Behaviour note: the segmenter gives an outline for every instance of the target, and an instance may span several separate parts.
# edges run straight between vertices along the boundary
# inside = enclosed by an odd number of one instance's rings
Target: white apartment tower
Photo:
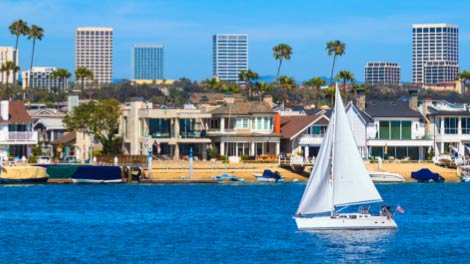
[[[382,84],[391,84],[396,85],[400,84],[400,69],[399,64],[390,62],[369,62],[365,67],[365,83],[373,85]]]
[[[51,76],[53,71],[58,69],[55,67],[33,67],[32,70],[22,71],[22,78],[23,82],[22,86],[24,90],[26,87],[32,88],[47,89],[49,92],[59,88],[61,90],[66,90],[68,87],[68,80],[61,80],[59,83],[59,79],[52,79]],[[29,85],[27,84],[29,80]]]
[[[458,26],[450,24],[412,24],[413,44],[413,82],[423,84],[432,84],[448,82],[454,82],[459,70]]]
[[[77,28],[76,34],[75,57],[75,68],[81,67],[85,67],[93,72],[94,80],[101,84],[104,83],[112,83],[112,61],[113,35],[112,28],[95,28],[91,27],[89,28]]]
[[[15,57],[15,48],[13,47],[0,47],[0,66],[6,62],[6,61],[10,61],[15,62],[14,55]],[[16,73],[10,72],[9,75],[8,79],[8,83],[12,84],[14,81],[18,79],[18,72]],[[6,83],[7,77],[7,73],[5,72],[1,72],[0,75],[0,83]],[[18,57],[19,59],[18,53],[20,52],[16,52],[16,61],[18,66]]]
[[[228,81],[236,83],[241,83],[238,77],[241,70],[248,70],[248,34],[215,34],[213,37],[213,75],[221,81]]]

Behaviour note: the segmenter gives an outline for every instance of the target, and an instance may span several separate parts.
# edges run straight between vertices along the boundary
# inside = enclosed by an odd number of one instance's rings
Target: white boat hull
[[[85,179],[72,179],[73,183],[91,183],[95,184],[100,183],[121,183],[122,181],[121,179],[113,180],[103,180]]]
[[[296,223],[299,230],[353,230],[376,229],[397,229],[397,225],[393,219],[384,215],[359,214],[357,213],[355,214],[339,214],[334,217],[327,216],[311,217],[294,217]]]
[[[374,183],[398,183],[403,182],[406,180],[405,179],[402,175],[393,173],[381,172],[369,172],[369,174],[371,178]]]

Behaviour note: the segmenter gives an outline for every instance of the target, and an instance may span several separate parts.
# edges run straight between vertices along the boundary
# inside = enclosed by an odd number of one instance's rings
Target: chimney
[[[268,103],[271,108],[272,108],[273,104],[273,99],[271,95],[265,95],[263,98],[263,102]]]
[[[2,100],[0,104],[0,112],[1,118],[5,121],[9,120],[9,101],[7,100]]]
[[[418,101],[417,90],[415,89],[410,89],[408,90],[410,98],[409,99],[409,108],[415,111],[418,111]]]
[[[366,102],[366,98],[364,89],[358,88],[357,91],[356,107],[360,110],[362,111],[365,110]]]
[[[429,115],[428,107],[433,105],[432,102],[432,97],[433,96],[429,95],[428,96],[427,95],[423,101],[422,109],[422,113],[426,119],[427,121],[428,119],[428,113]],[[432,132],[431,126],[430,122],[426,122],[425,129],[425,133],[428,134]]]
[[[225,103],[229,104],[233,104],[235,101],[235,99],[231,93],[227,93],[223,95],[225,96],[224,97],[223,99]]]

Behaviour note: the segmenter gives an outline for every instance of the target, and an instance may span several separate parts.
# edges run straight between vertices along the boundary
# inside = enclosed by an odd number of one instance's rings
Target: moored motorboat
[[[230,175],[226,173],[222,173],[222,174],[210,177],[213,179],[215,179],[219,181],[240,181],[239,177],[234,175]]]
[[[424,168],[417,171],[411,173],[411,177],[419,182],[444,182],[445,180],[440,174],[436,173],[433,172],[426,168]]]
[[[260,173],[256,173],[252,174],[256,177],[257,182],[284,182],[284,180],[281,176],[279,172],[277,171],[274,172],[268,169],[265,169],[262,174]]]
[[[457,171],[458,175],[462,182],[470,182],[470,165],[463,165],[465,166],[460,166]]]
[[[83,165],[78,167],[76,171],[72,175],[72,181],[75,183],[121,183],[122,179],[121,168],[118,166],[101,166],[87,165]]]
[[[0,179],[0,183],[5,184],[30,184],[47,183],[48,177],[45,169],[40,167],[30,166],[4,166],[1,168]]]
[[[373,171],[369,171],[370,178],[371,178],[374,183],[397,183],[404,182],[405,180],[405,178],[401,175],[396,173],[384,172]]]

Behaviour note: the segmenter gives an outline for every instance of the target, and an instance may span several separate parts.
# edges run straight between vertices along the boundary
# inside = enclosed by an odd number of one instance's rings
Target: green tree
[[[317,77],[315,77],[311,79],[304,83],[304,85],[311,87],[314,89],[314,93],[315,107],[317,109],[319,109],[319,100],[320,96],[321,86],[323,86],[327,83],[326,82],[323,78]]]
[[[470,79],[470,72],[469,72],[465,70],[459,73],[458,74],[458,78],[460,81],[462,85],[462,90],[464,97],[466,94],[467,81],[469,81]]]
[[[60,93],[61,87],[63,82],[65,82],[71,77],[71,73],[67,70],[63,68],[58,68],[51,73],[50,78],[53,79],[57,79],[58,81],[58,86],[57,88],[58,94],[60,97]]]
[[[0,72],[5,73],[6,77],[6,83],[5,81],[6,87],[6,94],[10,94],[11,97],[11,91],[9,88],[9,77],[12,72],[13,76],[17,75],[16,74],[20,69],[20,67],[15,64],[15,63],[11,61],[7,61],[1,65],[0,68]],[[15,79],[14,77],[13,79]]]
[[[256,90],[257,88],[258,98],[260,102],[263,100],[263,93],[266,92],[270,91],[271,89],[270,85],[265,82],[256,82],[255,85]]]
[[[328,51],[328,56],[334,55],[333,56],[333,62],[330,77],[330,83],[334,82],[333,81],[333,76],[335,64],[335,61],[337,56],[341,56],[345,54],[346,44],[338,40],[333,40],[335,41],[331,41],[327,42],[326,50]]]
[[[118,136],[119,120],[121,113],[118,100],[112,99],[104,99],[96,103],[92,101],[87,104],[83,104],[76,107],[64,117],[63,121],[68,131],[78,131],[91,134],[100,141],[103,146],[102,154],[117,154],[121,153],[122,138]]]
[[[32,56],[31,54],[30,70],[27,78],[27,88],[30,88],[31,82],[31,78],[33,65],[35,50],[35,45],[36,39],[41,41],[44,35],[44,29],[36,25],[32,25],[32,26],[28,31],[28,39],[33,39]],[[23,82],[26,81],[26,80],[23,80]]]
[[[207,79],[201,82],[204,91],[214,92],[220,90],[222,87],[222,83],[215,78],[210,78],[212,79]]]
[[[92,80],[94,77],[93,72],[85,67],[78,67],[75,71],[75,80],[80,80],[81,84],[81,90],[83,95],[84,89],[84,85],[85,79],[87,79]]]
[[[273,55],[276,60],[279,60],[279,64],[276,76],[276,80],[280,81],[279,80],[279,77],[281,66],[283,59],[290,60],[292,53],[293,55],[292,48],[292,47],[287,44],[282,43],[273,47]]]
[[[288,90],[290,90],[294,88],[296,84],[295,85],[295,81],[293,78],[286,76],[281,76],[279,80],[283,93],[284,102],[288,101]]]
[[[18,49],[19,41],[19,37],[28,35],[30,30],[27,24],[27,22],[20,19],[19,19],[15,21],[9,26],[10,34],[16,36],[16,40],[15,49],[13,60],[14,63],[17,64],[16,57]]]
[[[343,80],[343,87],[344,101],[346,104],[348,99],[347,92],[347,83],[351,81],[354,81],[354,75],[350,72],[346,70],[341,70],[335,78],[339,80]],[[357,97],[357,93],[353,96],[356,98]]]
[[[259,78],[259,74],[255,72],[250,69],[246,70],[248,71],[242,70],[241,70],[238,76],[239,80],[244,81],[247,89],[248,91],[248,96],[250,99],[253,95],[253,91],[251,86],[251,82],[258,79]]]
[[[335,87],[333,86],[331,86],[326,89],[325,88],[325,93],[326,97],[330,98],[330,105],[332,108],[334,104],[335,94]]]

